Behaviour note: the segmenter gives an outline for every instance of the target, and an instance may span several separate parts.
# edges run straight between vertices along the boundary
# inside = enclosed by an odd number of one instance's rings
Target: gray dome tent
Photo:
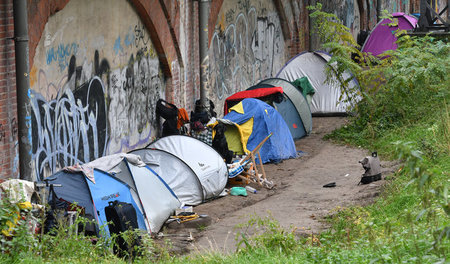
[[[303,52],[297,55],[285,64],[276,77],[282,78],[292,82],[302,77],[307,77],[314,88],[316,92],[312,98],[311,111],[314,114],[327,114],[346,113],[353,104],[353,102],[344,102],[348,98],[344,95],[342,95],[341,89],[338,81],[336,77],[328,83],[327,80],[326,72],[327,62],[331,59],[331,55],[324,52],[317,51],[315,52]],[[351,91],[359,86],[355,78],[347,84]],[[344,73],[343,79],[351,78],[351,73]]]
[[[286,80],[279,78],[271,78],[263,80],[256,85],[261,86],[266,85],[276,87],[282,87],[285,98],[282,103],[274,103],[275,108],[281,115],[285,121],[288,125],[292,135],[295,140],[303,136],[297,136],[298,132],[294,131],[290,120],[294,120],[298,117],[295,117],[296,113],[300,117],[304,130],[306,134],[310,134],[312,130],[312,118],[310,108],[305,98],[301,92],[294,86]]]
[[[130,154],[120,153],[102,157],[81,166],[85,168],[92,168],[101,169],[123,182],[130,188],[130,192],[138,208],[144,215],[146,222],[147,230],[153,233],[157,233],[161,228],[166,220],[172,215],[175,210],[181,206],[181,202],[173,191],[161,177],[141,160],[139,156]],[[111,186],[103,186],[107,189]]]
[[[199,179],[195,173],[183,160],[172,154],[166,151],[162,150],[146,148],[142,148],[128,152],[131,154],[139,155],[146,164],[152,169],[166,182],[176,195],[181,202],[188,205],[196,205],[200,204],[204,201],[204,197],[202,185]]]
[[[191,168],[197,177],[201,184],[203,193],[203,200],[214,198],[220,195],[224,189],[228,179],[228,169],[223,159],[218,152],[205,143],[192,137],[180,135],[174,135],[161,138],[147,147],[166,151],[176,156]]]

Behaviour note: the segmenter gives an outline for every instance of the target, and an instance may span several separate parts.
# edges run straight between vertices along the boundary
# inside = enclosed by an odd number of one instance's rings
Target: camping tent
[[[241,101],[246,98],[255,98],[263,101],[271,105],[275,101],[279,102],[283,100],[283,87],[265,86],[261,86],[255,85],[244,91],[238,92],[226,98],[224,105],[224,112],[225,116],[228,112],[228,109]]]
[[[148,148],[153,148],[166,151],[176,156],[189,166],[196,175],[200,182],[203,190],[203,200],[214,198],[220,195],[224,189],[228,179],[228,172],[227,167],[222,157],[210,146],[203,142],[192,137],[180,135],[174,135],[161,138],[148,146]]]
[[[95,180],[95,184],[85,176],[82,171],[73,172],[62,170],[44,179],[50,184],[61,184],[61,187],[55,187],[54,190],[58,200],[63,200],[72,204],[76,204],[84,209],[86,219],[95,220],[98,224],[95,231],[96,235],[100,235],[99,227],[104,228],[105,235],[109,236],[109,231],[104,209],[108,204],[108,202],[116,200],[132,204],[136,210],[139,228],[145,230],[146,228],[144,217],[140,208],[135,202],[132,196],[128,185],[104,171],[93,169],[93,176]],[[50,195],[50,202],[53,196]]]
[[[277,162],[281,160],[296,157],[296,152],[293,139],[288,127],[280,114],[271,106],[257,99],[251,98],[247,98],[231,108],[229,113],[218,121],[228,125],[225,134],[229,148],[237,153],[247,153],[255,149],[262,140],[272,133],[272,135],[260,149],[262,163],[273,162]]]
[[[85,208],[86,212],[95,217],[99,225],[104,226],[107,236],[109,233],[105,213],[105,209],[112,201],[117,200],[121,202],[131,203],[135,208],[140,229],[147,230],[154,233],[158,232],[164,223],[176,209],[180,207],[181,203],[167,184],[149,167],[136,155],[120,153],[112,155],[105,156],[80,166],[70,168],[73,172],[62,171],[53,175],[48,179],[50,183],[59,183],[63,186],[59,188],[55,188],[55,192],[59,198],[72,203],[77,202],[77,204]]]
[[[397,49],[396,39],[395,33],[398,29],[403,30],[409,30],[415,28],[417,22],[417,18],[398,12],[400,13],[393,13],[392,17],[398,21],[398,26],[390,25],[393,21],[390,19],[386,18],[380,21],[371,32],[369,36],[366,40],[361,50],[363,52],[370,53],[375,56],[377,56],[383,53],[388,50],[393,50]]]
[[[293,138],[298,139],[311,133],[312,129],[312,117],[310,107],[302,93],[294,86],[289,82],[283,79],[277,78],[270,78],[263,80],[256,85],[261,86],[278,86],[283,88],[284,96],[283,101],[279,102],[281,103],[274,102],[274,106],[281,115],[285,121],[288,126]],[[252,90],[252,87],[248,88]]]
[[[172,215],[175,210],[181,206],[181,203],[175,194],[165,181],[153,170],[147,166],[138,166],[131,163],[126,159],[124,159],[114,167],[110,171],[112,175],[126,183],[130,186],[133,197],[138,205],[140,204],[147,222],[147,228],[150,232],[155,233],[159,231],[166,220]]]
[[[281,115],[288,126],[293,139],[299,139],[310,133],[312,129],[312,122],[311,113],[305,99],[298,90],[285,80],[277,79],[267,79],[267,83],[263,81],[254,86],[250,87],[246,91],[242,91],[234,94],[227,98],[224,104],[224,113],[227,114],[229,108],[246,98],[256,98],[266,102],[277,110]],[[286,92],[284,92],[284,87],[286,87]],[[280,85],[280,87],[276,87],[275,85]]]
[[[198,177],[195,173],[183,160],[172,154],[166,151],[156,149],[144,148],[131,151],[131,154],[139,155],[145,163],[165,181],[173,191],[181,202],[188,205],[197,205],[204,202],[204,193],[202,185]]]
[[[326,66],[331,57],[328,53],[316,51],[317,52],[303,52],[297,55],[285,64],[276,77],[288,80],[288,81],[293,82],[302,77],[308,77],[309,80],[315,91],[310,107],[313,115],[324,114],[345,114],[354,103],[355,102],[347,102],[348,97],[341,92],[340,84],[336,76],[327,82]],[[348,83],[348,90],[352,91],[358,88],[359,86],[355,78]],[[351,79],[352,75],[347,72],[342,75],[344,80]],[[356,96],[354,99],[357,100]]]

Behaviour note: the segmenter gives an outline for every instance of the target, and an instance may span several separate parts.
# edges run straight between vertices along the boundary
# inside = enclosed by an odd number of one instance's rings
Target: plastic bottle
[[[258,191],[254,188],[250,186],[245,186],[246,190],[252,193],[256,194],[257,192]]]

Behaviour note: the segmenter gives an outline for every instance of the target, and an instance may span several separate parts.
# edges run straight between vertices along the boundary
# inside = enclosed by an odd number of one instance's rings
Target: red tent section
[[[260,99],[267,96],[273,95],[277,93],[283,94],[283,88],[281,87],[274,87],[270,88],[259,88],[251,90],[247,90],[235,93],[226,99],[224,105],[224,114],[226,115],[228,112],[228,108],[233,107],[231,106],[241,101],[246,98],[255,98]]]

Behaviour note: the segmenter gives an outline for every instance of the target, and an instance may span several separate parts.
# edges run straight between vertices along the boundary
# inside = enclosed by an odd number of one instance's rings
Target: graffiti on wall
[[[5,124],[0,123],[0,142],[4,141],[5,142],[9,141],[9,139],[7,139],[8,136],[6,132],[8,131],[6,130],[10,130],[10,135],[12,140],[14,140],[18,132],[17,121],[15,117],[11,118],[10,117],[9,124],[7,120]]]
[[[101,66],[96,65],[97,72],[89,81],[78,85],[82,75],[82,68],[76,66],[76,59],[72,55],[68,68],[68,80],[60,90],[56,98],[52,100],[48,100],[38,92],[31,90],[30,98],[32,109],[32,155],[35,166],[35,174],[41,179],[46,176],[65,166],[89,161],[104,155],[108,136],[107,123],[105,119],[107,112],[105,98],[105,88],[101,78],[104,73]]]
[[[156,103],[158,99],[162,97],[163,86],[159,74],[160,69],[158,59],[139,53],[135,57],[131,55],[128,65],[122,68],[115,69],[111,73],[109,84],[109,106],[108,119],[111,131],[111,139],[108,148],[108,153],[114,153],[132,149],[147,142],[151,135],[151,127],[157,127],[155,112]]]
[[[10,121],[11,133],[12,139],[15,139],[17,135],[18,131],[18,125],[17,120],[14,116]]]
[[[128,1],[110,0],[106,6],[103,1],[78,0],[68,1],[64,8],[49,17],[37,46],[30,75],[30,102],[31,100],[29,137],[32,144],[31,154],[34,178],[42,178],[55,172],[64,167],[88,162],[100,157],[146,146],[157,133],[158,125],[155,116],[155,106],[158,99],[165,96],[164,91],[165,84],[159,61],[149,33],[132,3]],[[120,20],[116,17],[120,11]],[[91,10],[95,10],[94,17]]]
[[[1,143],[4,139],[6,142],[6,135],[5,126],[4,128],[3,124],[0,123],[0,141]]]
[[[152,127],[158,127],[155,112],[156,103],[159,98],[164,97],[164,85],[161,79],[160,65],[155,51],[152,47],[150,37],[143,24],[139,23],[129,28],[121,43],[119,35],[114,44],[124,48],[118,50],[114,48],[118,57],[127,57],[127,61],[124,66],[115,69],[111,71],[109,82],[109,91],[108,95],[109,107],[108,115],[111,133],[107,153],[115,153],[130,150],[143,145],[149,141],[152,131]],[[126,51],[131,49],[137,50],[134,54]]]
[[[55,47],[52,47],[48,49],[46,56],[47,62],[46,60],[47,64],[48,65],[52,63],[57,63],[57,64],[60,69],[60,71],[64,71],[69,65],[69,61],[71,57],[77,53],[78,45],[75,43],[65,44],[61,43]]]
[[[410,1],[408,0],[395,0],[391,1],[386,1],[382,3],[380,10],[386,10],[390,13],[398,12],[402,12],[409,13],[409,9]]]
[[[159,74],[159,62],[157,58],[153,58],[141,53],[131,55],[127,66],[111,70],[108,61],[104,59],[100,60],[97,50],[92,64],[84,62],[81,66],[77,66],[75,55],[70,59],[66,78],[67,82],[61,87],[55,88],[53,83],[47,84],[48,89],[58,89],[58,94],[55,99],[49,100],[36,91],[31,90],[32,116],[32,139],[33,147],[32,151],[36,175],[41,178],[65,166],[91,161],[104,155],[130,150],[140,145],[147,143],[151,136],[152,126],[156,125],[154,110],[157,101],[162,95],[162,85]],[[44,70],[40,71],[38,83],[46,80]]]
[[[266,15],[264,16],[258,15],[256,8],[249,5],[249,1],[241,0],[238,4],[243,7],[238,10],[246,10],[243,12],[237,13],[233,8],[225,13],[227,27],[219,22],[219,28],[214,33],[211,41],[209,58],[210,60],[211,88],[215,93],[218,99],[252,85],[259,80],[273,76],[281,66],[274,66],[279,64],[284,55],[284,42],[278,18],[275,14]],[[261,13],[268,14],[263,9]]]
[[[31,130],[33,163],[37,178],[43,178],[66,166],[85,163],[105,155],[126,151],[146,145],[151,138],[153,128],[157,127],[155,113],[156,100],[164,96],[159,62],[151,45],[151,41],[142,24],[130,26],[128,31],[111,42],[112,57],[100,58],[100,52],[96,49],[91,59],[84,56],[88,51],[85,44],[74,43],[71,47],[62,44],[48,49],[45,54],[45,65],[49,65],[58,70],[56,73],[45,67],[35,70],[34,89],[30,93],[32,108],[32,121]],[[123,63],[125,57],[127,62]]]

